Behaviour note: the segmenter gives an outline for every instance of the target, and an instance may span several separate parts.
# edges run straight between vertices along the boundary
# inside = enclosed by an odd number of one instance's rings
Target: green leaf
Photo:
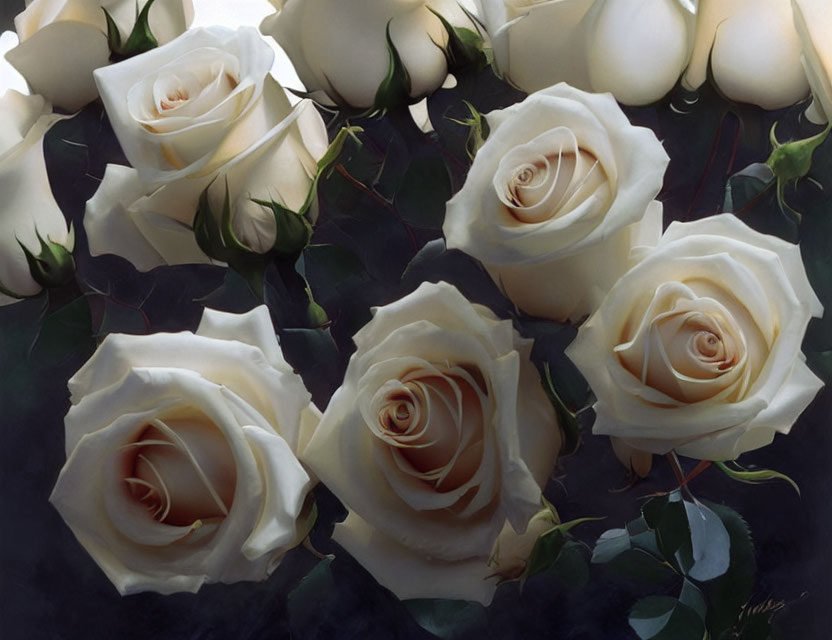
[[[627,529],[621,528],[619,529],[611,529],[603,532],[596,542],[591,558],[591,562],[595,564],[601,564],[609,562],[625,551],[631,549],[630,536]]]
[[[426,243],[410,261],[402,274],[402,280],[406,280],[412,273],[419,271],[420,267],[431,263],[435,261],[446,252],[445,238],[437,238]]]
[[[414,619],[420,626],[434,635],[445,640],[463,637],[470,637],[473,632],[480,635],[487,629],[488,623],[485,607],[477,603],[455,600],[427,599],[404,600],[404,605]]]
[[[330,592],[334,587],[334,580],[332,575],[331,566],[334,557],[330,556],[323,559],[314,567],[288,595],[287,600],[287,610],[291,627],[295,629],[301,629],[305,627],[310,619],[317,615],[320,602],[321,595]]]
[[[702,640],[705,635],[705,626],[696,611],[675,598],[664,596],[651,596],[639,600],[630,611],[629,624],[642,640]]]
[[[699,588],[688,579],[684,579],[681,592],[678,600],[692,609],[697,613],[704,624],[707,612],[707,605],[704,596]]]
[[[640,583],[651,584],[663,583],[679,575],[669,563],[660,560],[658,554],[654,554],[634,546],[634,547],[618,555],[607,565],[610,571],[616,574],[636,581]]]
[[[356,254],[341,245],[329,244],[311,244],[303,251],[303,258],[305,275],[317,301],[326,308],[341,307],[347,299],[353,297],[358,290],[370,280],[362,262]]]
[[[756,567],[753,545],[748,527],[740,515],[728,507],[712,503],[707,503],[708,507],[719,517],[725,527],[730,539],[730,562],[728,571],[717,578],[703,585],[708,605],[707,626],[712,638],[719,638],[736,624],[743,607],[750,597],[754,582]]]
[[[592,555],[591,562],[597,564],[609,564],[611,570],[622,575],[644,582],[661,582],[674,575],[674,570],[668,563],[662,561],[654,532],[648,528],[643,517],[627,523],[626,528],[608,530],[599,537]]]
[[[685,572],[691,577],[701,582],[711,580],[722,575],[728,570],[730,563],[730,538],[727,530],[719,517],[713,511],[703,504],[685,501],[684,506],[689,526],[693,565]]]
[[[763,163],[756,163],[748,166],[731,176],[726,183],[723,211],[735,213],[741,215],[757,201],[775,182],[775,177],[770,167]]]
[[[404,175],[400,186],[394,198],[394,205],[404,221],[413,226],[422,228],[441,229],[445,215],[445,206],[452,194],[452,187],[447,168],[440,155],[419,155],[412,160]]]
[[[95,347],[92,328],[92,319],[88,302],[85,297],[78,297],[69,303],[46,315],[40,325],[39,330],[31,348],[31,357],[36,361],[46,363],[53,366],[62,361],[80,354],[91,353]]]
[[[734,461],[734,465],[739,469],[733,469],[723,462],[718,461],[713,463],[729,477],[738,481],[751,484],[758,484],[774,480],[782,480],[788,483],[792,486],[799,496],[800,490],[796,482],[786,475],[776,471],[765,469],[753,470],[748,470],[741,467]]]
[[[569,586],[575,588],[580,588],[586,585],[589,580],[589,568],[587,560],[587,548],[585,544],[575,540],[567,540],[562,548],[549,572],[563,581]]]
[[[657,543],[662,555],[669,561],[675,557],[677,552],[685,545],[690,542],[690,533],[685,506],[681,500],[674,501],[672,493],[670,498],[661,510],[658,518],[649,510],[643,512],[645,519],[654,531]],[[685,562],[681,561],[683,569],[687,568]]]
[[[551,373],[550,364],[546,361],[543,365],[543,385],[546,392],[555,409],[559,424],[564,435],[564,440],[561,449],[560,455],[568,455],[574,453],[580,445],[581,437],[580,425],[575,413],[568,408],[555,388]]]

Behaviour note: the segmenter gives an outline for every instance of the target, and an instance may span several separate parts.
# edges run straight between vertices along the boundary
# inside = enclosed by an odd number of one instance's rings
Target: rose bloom
[[[795,27],[790,0],[700,0],[698,9],[695,40],[690,64],[683,78],[685,86],[696,89],[705,82],[710,67],[714,82],[724,95],[734,101],[751,103],[766,109],[777,109],[794,104],[808,95],[809,87],[800,59],[801,50],[800,41]]]
[[[19,296],[30,296],[38,293],[42,287],[33,279],[21,243],[36,257],[41,251],[40,238],[62,245],[71,251],[74,244],[73,236],[69,231],[63,214],[53,197],[46,170],[43,149],[43,136],[60,117],[52,114],[49,104],[40,96],[26,96],[9,89],[0,98],[0,113],[4,114],[0,122],[0,203],[0,286]],[[0,306],[16,302],[17,298],[4,294],[0,290]]]
[[[659,454],[671,451],[697,459],[728,460],[770,443],[777,432],[786,433],[823,384],[808,368],[799,349],[810,317],[819,317],[823,310],[808,281],[798,246],[752,230],[730,213],[693,222],[671,224],[656,248],[620,279],[565,351],[588,381],[596,397],[594,433],[615,436],[637,450]]]
[[[289,56],[301,80],[314,99],[322,104],[368,108],[374,106],[377,91],[387,75],[390,65],[387,38],[388,25],[392,42],[399,54],[410,81],[410,95],[414,100],[431,93],[441,86],[447,75],[447,62],[443,48],[447,45],[448,35],[440,20],[430,9],[438,11],[452,24],[475,28],[452,0],[364,0],[360,2],[344,2],[340,0],[270,0],[279,11],[263,20],[260,31],[273,37]]]
[[[611,95],[590,94],[563,84],[532,94],[520,103],[485,115],[492,132],[478,152],[461,190],[447,204],[443,229],[449,248],[459,248],[481,261],[494,280],[520,309],[533,315],[559,320],[577,320],[591,313],[614,282],[630,266],[629,249],[638,244],[656,245],[662,229],[662,205],[654,199],[661,187],[668,157],[652,130],[631,125]]]
[[[687,64],[692,44],[695,9],[684,0],[478,0],[479,12],[493,45],[495,69],[504,79],[524,91],[533,93],[562,81],[586,91],[612,93],[618,101],[632,106],[656,102],[672,89]]]
[[[242,316],[206,310],[196,334],[188,332],[139,336],[113,334],[107,337],[93,356],[69,381],[72,405],[65,419],[67,461],[60,474],[50,499],[80,542],[122,594],[151,590],[163,593],[198,590],[203,583],[266,579],[286,552],[304,538],[310,525],[307,495],[313,482],[294,454],[321,417],[302,382],[284,360],[264,305]]]
[[[814,99],[806,114],[814,123],[827,123],[832,115],[832,41],[829,36],[832,26],[832,11],[828,2],[821,0],[792,0],[795,26],[801,43],[802,54],[801,59]]]
[[[541,509],[541,490],[553,468],[562,441],[553,408],[541,386],[539,375],[529,359],[531,341],[520,338],[509,321],[500,321],[489,309],[469,302],[449,283],[423,283],[417,290],[394,303],[375,309],[374,319],[354,336],[357,349],[349,363],[342,386],[335,392],[320,423],[300,457],[349,509],[348,519],[336,526],[333,537],[382,584],[402,599],[435,597],[490,602],[496,587],[495,570],[487,565],[498,536],[505,526],[522,535],[530,518]]]
[[[208,202],[214,215],[221,215],[227,185],[232,212],[232,227],[241,243],[260,254],[271,249],[276,233],[273,213],[252,200],[274,201],[296,212],[305,203],[328,142],[325,126],[310,100],[292,107],[284,91],[269,74],[274,53],[253,28],[227,29],[217,27],[191,30],[170,44],[95,72],[110,121],[133,168],[108,164],[102,184],[87,205],[85,224],[92,254],[113,253],[123,256],[142,271],[161,265],[211,261],[198,246],[191,229],[201,193],[211,185]],[[313,219],[317,211],[314,204],[309,214]]]
[[[118,26],[124,42],[132,30],[138,10],[142,9],[148,0],[29,0],[25,10],[15,18],[15,27],[21,44],[6,55],[8,59],[26,79],[35,92],[43,95],[57,107],[70,111],[78,110],[99,96],[92,74],[94,69],[108,65],[110,61],[110,51],[107,39],[107,25],[103,8],[108,11]],[[167,43],[185,31],[193,18],[192,0],[156,0],[148,14],[150,30],[160,44]]]

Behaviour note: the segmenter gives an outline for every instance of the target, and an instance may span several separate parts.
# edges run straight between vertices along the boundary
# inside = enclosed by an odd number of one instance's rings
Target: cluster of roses
[[[204,582],[262,579],[307,535],[313,518],[309,491],[319,479],[350,509],[333,537],[400,598],[442,597],[490,602],[500,574],[511,573],[509,550],[541,507],[541,491],[555,464],[563,438],[530,356],[532,344],[484,306],[469,303],[452,285],[424,283],[410,295],[381,308],[360,332],[342,384],[322,414],[282,354],[265,306],[239,316],[206,310],[196,334],[110,335],[69,384],[73,405],[66,418],[66,460],[51,499],[77,537],[121,592],[197,590]],[[443,231],[448,245],[477,257],[508,298],[525,313],[557,321],[584,322],[568,352],[596,395],[594,433],[615,436],[623,456],[670,452],[707,460],[731,460],[787,431],[822,385],[803,362],[800,347],[809,319],[822,313],[795,245],[753,231],[731,214],[663,227],[659,195],[668,158],[652,130],[631,126],[615,100],[644,103],[666,94],[687,65],[689,79],[696,77],[697,57],[711,51],[716,82],[727,92],[733,89],[720,67],[721,40],[741,11],[702,1],[699,20],[690,2],[508,2],[481,2],[500,73],[532,94],[516,105],[486,114],[490,135],[476,154],[463,188],[448,202]],[[94,72],[95,85],[130,166],[109,165],[99,190],[87,205],[84,224],[92,253],[120,253],[142,271],[166,264],[213,261],[193,231],[198,210],[209,211],[244,250],[264,254],[281,242],[276,208],[316,221],[314,190],[329,140],[322,119],[309,99],[293,106],[270,74],[273,52],[254,29],[186,29],[190,2],[158,2],[182,22],[167,44]],[[311,95],[331,104],[369,107],[387,68],[390,41],[407,69],[413,97],[429,93],[445,81],[447,28],[422,0],[363,3],[361,13],[341,1],[290,0],[262,24],[285,47]],[[62,244],[69,234],[48,188],[42,150],[43,135],[54,119],[42,97],[5,94],[0,183],[11,196],[1,215],[35,222],[18,226],[18,242],[35,248],[38,236]],[[41,285],[21,275],[22,253],[3,247],[0,268],[7,301],[37,292]],[[357,32],[381,52],[358,78],[346,69]],[[625,54],[655,35],[637,54],[673,68],[645,74]],[[651,12],[637,29],[608,30],[639,10]],[[360,30],[331,33],[319,26],[351,22]],[[818,49],[804,50],[807,68],[817,71]],[[570,29],[570,39],[555,39],[546,25]],[[471,19],[452,6],[445,21]],[[754,38],[732,39],[732,46],[752,45]],[[802,36],[811,23],[796,19]],[[806,97],[803,85],[788,100]],[[791,86],[768,81],[765,90]],[[674,55],[657,55],[666,43]]]

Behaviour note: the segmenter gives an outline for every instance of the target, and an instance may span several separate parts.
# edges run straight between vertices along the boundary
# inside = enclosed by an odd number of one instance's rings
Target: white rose
[[[447,75],[447,61],[443,50],[448,40],[448,35],[439,18],[428,9],[432,6],[441,11],[444,2],[428,2],[424,0],[364,0],[359,3],[336,0],[271,0],[279,12],[265,18],[261,26],[262,33],[273,37],[289,56],[301,80],[314,99],[324,104],[369,108],[374,105],[377,91],[388,74],[390,59],[386,34],[389,26],[391,40],[399,54],[410,81],[410,97],[416,98],[429,94],[441,86]]]
[[[301,380],[283,358],[265,306],[241,315],[206,310],[196,334],[109,335],[93,356],[69,381],[72,405],[65,421],[67,458],[50,499],[79,540],[122,595],[151,589],[163,593],[198,590],[203,583],[264,579],[274,569],[285,552],[303,540],[309,525],[305,502],[313,481],[294,456],[307,432],[315,427],[320,416]]]
[[[695,90],[705,82],[710,64],[715,83],[723,94],[735,101],[752,103],[766,109],[775,109],[792,105],[807,96],[809,89],[806,77],[800,62],[801,46],[794,24],[790,0],[700,0],[697,21],[695,41],[690,64],[683,78],[684,84]]]
[[[32,255],[38,256],[42,252],[41,239],[61,245],[71,252],[74,245],[74,237],[68,230],[65,218],[53,196],[47,174],[43,151],[43,138],[47,131],[61,117],[52,114],[49,104],[40,96],[25,96],[13,90],[7,90],[0,98],[0,191],[2,195],[0,202],[0,306],[16,302],[18,298],[2,293],[2,288],[18,296],[32,296],[41,291],[41,286],[33,278],[21,242]]]
[[[786,433],[823,384],[805,365],[800,349],[809,318],[821,316],[823,310],[808,281],[798,247],[774,237],[755,232],[729,213],[694,222],[671,224],[657,247],[620,279],[565,351],[589,382],[596,397],[594,433],[615,436],[637,450],[662,454],[674,449],[680,454],[698,459],[726,460],[771,443],[776,432]]]
[[[617,0],[611,3],[600,0],[479,0],[481,17],[493,44],[495,68],[502,77],[525,92],[532,92],[563,82],[587,91],[610,92],[623,104],[637,105],[655,102],[671,90],[686,66],[691,48],[695,9],[688,0]]]
[[[191,228],[201,192],[212,184],[208,199],[212,210],[219,216],[228,184],[235,233],[245,246],[262,253],[270,249],[276,236],[273,213],[251,199],[272,200],[296,212],[306,201],[328,142],[324,122],[309,100],[292,107],[282,89],[269,74],[273,53],[254,29],[243,28],[236,31],[214,28],[192,30],[168,45],[97,72],[105,105],[126,155],[135,168],[109,164],[99,189],[88,203],[84,221],[92,254],[113,253],[123,256],[141,270],[148,270],[160,265],[210,261],[197,244]]]
[[[447,204],[444,230],[448,247],[460,249],[480,260],[498,285],[517,306],[529,314],[560,320],[577,320],[593,311],[608,289],[629,266],[629,251],[634,245],[657,243],[662,227],[662,206],[653,199],[661,188],[668,157],[652,130],[631,125],[611,95],[590,94],[562,84],[528,96],[523,102],[485,115],[492,131],[475,158],[462,189]]]
[[[35,92],[43,95],[56,106],[69,111],[76,111],[96,98],[98,94],[92,74],[94,69],[108,65],[110,57],[104,8],[110,13],[120,30],[123,40],[129,35],[135,22],[137,6],[142,9],[148,0],[28,0],[26,9],[15,18],[15,26],[21,44],[7,54],[8,60],[21,72]],[[155,0],[148,14],[151,32],[160,44],[168,42],[186,30],[193,17],[192,0]]]
[[[824,0],[792,0],[795,27],[801,42],[802,52],[801,59],[814,99],[806,114],[813,122],[821,124],[829,121],[832,116],[832,39],[828,36],[832,30],[832,6]]]
[[[497,538],[507,521],[520,534],[541,505],[541,490],[553,468],[562,441],[554,411],[541,386],[538,373],[529,360],[531,342],[516,335],[510,321],[501,321],[485,307],[471,304],[452,285],[426,283],[401,300],[375,310],[374,319],[355,335],[357,350],[349,362],[343,385],[335,392],[321,422],[300,457],[349,509],[347,520],[336,526],[333,538],[365,566],[378,581],[402,599],[434,597],[490,602],[497,584],[487,563]]]

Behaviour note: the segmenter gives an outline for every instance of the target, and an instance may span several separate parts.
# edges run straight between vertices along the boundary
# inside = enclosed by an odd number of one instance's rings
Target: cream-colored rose
[[[790,0],[700,0],[694,46],[690,64],[683,78],[684,84],[695,90],[705,82],[710,64],[715,83],[723,94],[735,101],[751,103],[767,109],[775,109],[792,105],[807,96],[809,89],[806,77],[800,62],[801,46],[794,24]]]
[[[352,554],[378,581],[402,599],[435,597],[490,602],[497,583],[487,561],[506,522],[522,534],[530,518],[540,509],[541,490],[553,468],[562,441],[553,408],[542,389],[538,373],[529,360],[531,342],[516,335],[509,321],[501,321],[485,307],[470,304],[452,285],[426,283],[401,300],[376,309],[373,320],[355,335],[357,350],[349,362],[343,384],[333,396],[322,421],[300,457],[349,509],[348,519],[335,527],[334,539]]]
[[[774,237],[755,232],[730,213],[693,222],[671,224],[656,248],[619,280],[565,351],[589,382],[596,397],[594,434],[615,436],[637,450],[662,454],[674,449],[680,454],[698,459],[727,460],[770,443],[777,432],[786,433],[823,384],[806,366],[800,348],[809,319],[820,316],[823,310],[808,281],[798,247]]]
[[[0,195],[0,287],[19,296],[30,296],[38,293],[42,287],[33,278],[21,242],[35,257],[42,252],[40,238],[63,246],[71,252],[74,245],[73,235],[68,231],[66,220],[52,194],[47,174],[43,151],[43,138],[47,131],[61,117],[52,114],[49,104],[40,96],[25,96],[13,90],[7,90],[0,99]],[[3,294],[0,288],[0,306],[16,302],[18,298]]]
[[[443,228],[449,248],[458,248],[480,260],[496,282],[519,308],[530,314],[557,320],[577,320],[593,311],[606,292],[630,265],[629,254],[632,246],[657,243],[662,227],[662,205],[654,200],[661,187],[668,157],[652,130],[631,125],[611,95],[590,94],[561,84],[531,95],[521,103],[485,115],[492,132],[476,156],[462,189],[448,202]]]
[[[272,36],[291,58],[301,80],[314,99],[324,104],[368,108],[374,105],[377,91],[387,75],[390,65],[386,33],[389,25],[390,37],[400,56],[410,81],[410,96],[416,98],[429,94],[441,86],[447,75],[447,64],[444,50],[449,36],[439,19],[428,7],[442,12],[448,0],[429,2],[425,0],[365,0],[359,3],[336,0],[271,0],[278,11],[262,21],[261,32]],[[457,8],[447,19],[455,19],[460,13]]]
[[[563,82],[587,91],[610,92],[622,103],[633,105],[647,104],[658,100],[672,89],[686,66],[692,45],[695,5],[688,0],[618,0],[611,2],[600,0],[479,0],[481,18],[492,41],[496,71],[505,79],[524,91],[532,92]]]
[[[110,13],[120,30],[123,39],[127,38],[135,23],[137,6],[142,9],[148,0],[27,0],[26,9],[15,18],[15,26],[21,44],[7,54],[7,58],[22,74],[35,92],[43,95],[57,107],[70,111],[78,110],[99,96],[92,74],[94,69],[108,65],[111,61],[104,8]],[[151,32],[160,44],[167,43],[185,31],[193,18],[192,0],[155,0],[148,13]]]
[[[302,381],[284,360],[265,306],[241,315],[206,310],[196,334],[188,332],[139,336],[113,334],[107,337],[93,356],[69,381],[72,405],[65,421],[67,462],[61,471],[50,499],[79,541],[122,594],[151,590],[163,593],[198,590],[203,583],[266,579],[286,552],[304,539],[309,527],[307,497],[313,481],[294,455],[321,417]]]
[[[822,0],[792,0],[794,20],[796,29],[801,42],[802,54],[801,59],[814,99],[806,114],[810,120],[819,124],[827,123],[832,116],[832,40],[829,35],[832,30],[832,5]]]
[[[235,232],[243,244],[260,253],[270,249],[276,237],[273,213],[251,199],[272,200],[296,212],[305,203],[317,172],[317,163],[328,147],[327,133],[321,117],[308,99],[292,108],[283,90],[268,73],[273,54],[254,29],[245,28],[235,31],[215,28],[191,31],[169,45],[100,71],[102,95],[126,155],[135,168],[109,164],[101,185],[87,206],[84,222],[92,254],[113,253],[123,256],[142,271],[161,265],[211,261],[198,246],[191,229],[201,193],[211,185],[208,196],[212,211],[220,216],[227,183]]]

